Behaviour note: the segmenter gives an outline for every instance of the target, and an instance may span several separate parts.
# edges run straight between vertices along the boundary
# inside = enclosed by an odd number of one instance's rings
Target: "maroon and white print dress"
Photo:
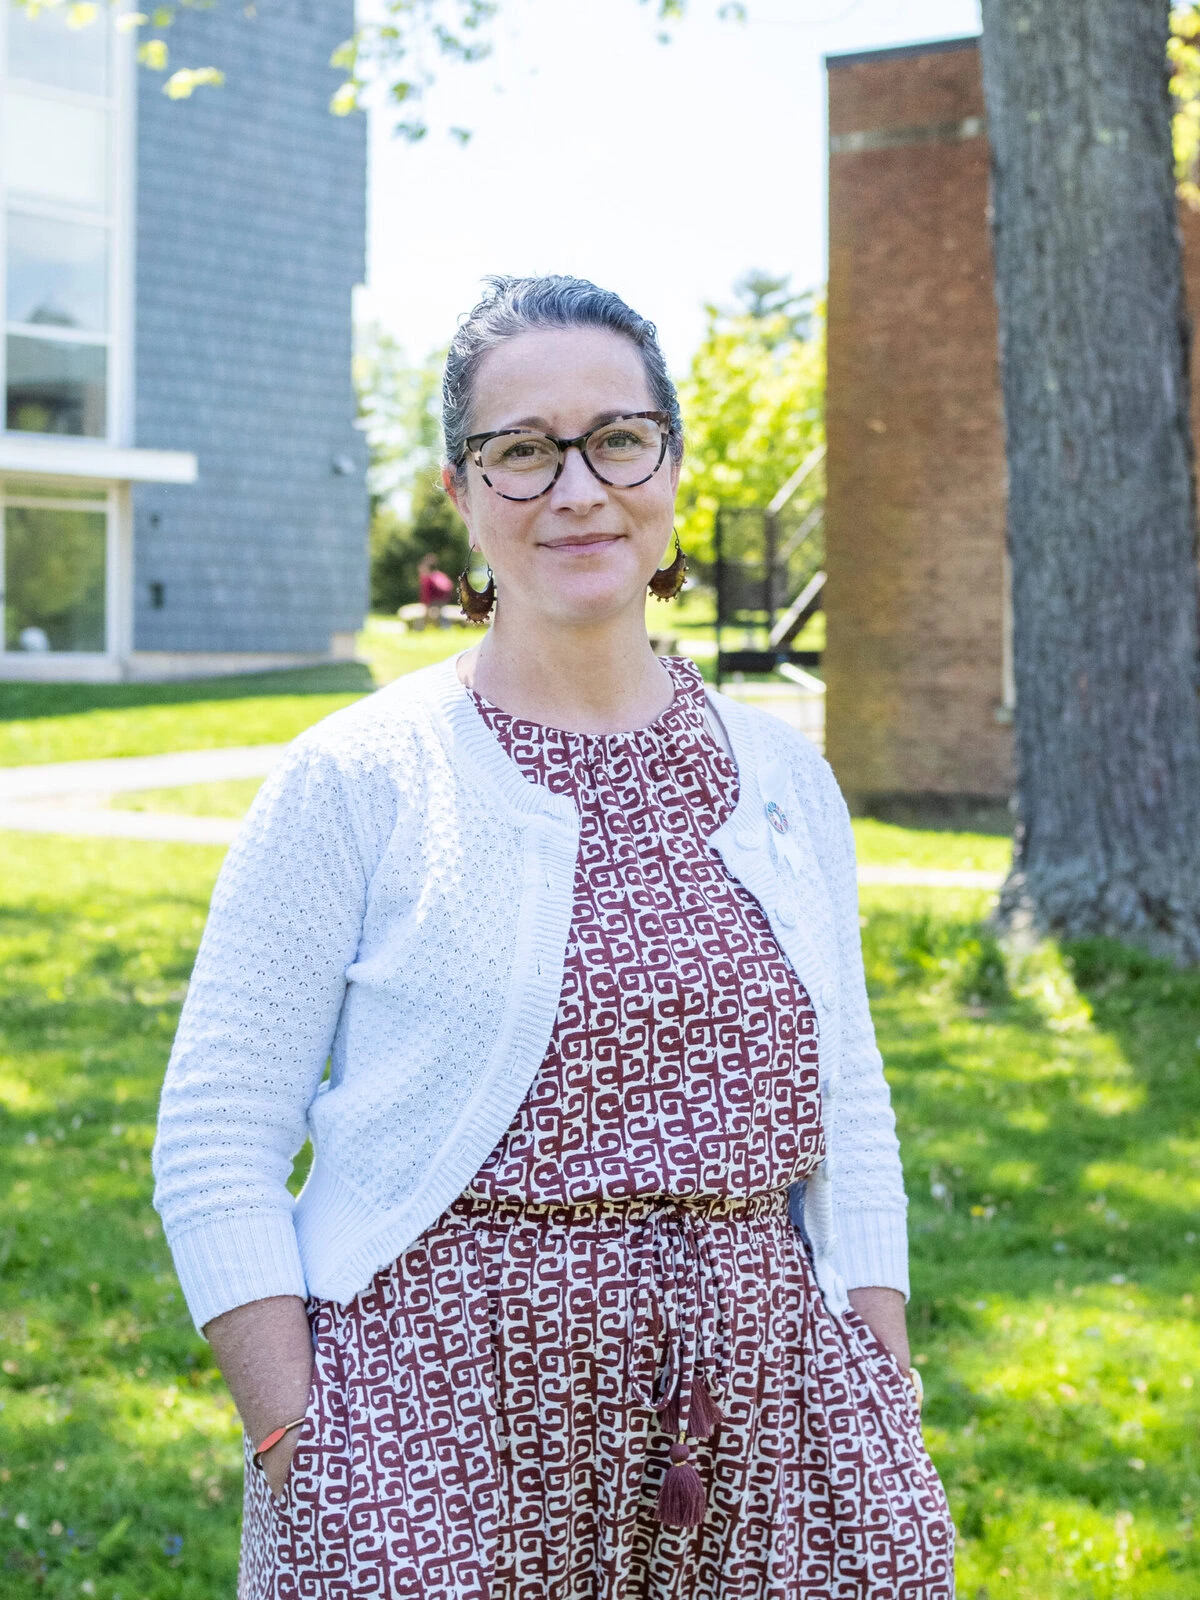
[[[827,1311],[786,1197],[823,1159],[815,1011],[758,906],[707,842],[734,809],[738,773],[707,730],[703,684],[692,664],[670,659],[675,699],[651,727],[594,737],[522,722],[477,699],[489,728],[528,778],[574,800],[582,823],[563,988],[548,1053],[513,1124],[462,1198],[349,1305],[311,1301],[316,1366],[308,1410],[283,1495],[274,1503],[260,1473],[247,1471],[241,1600],[951,1600],[954,1538],[945,1496],[923,1444],[910,1388],[893,1359],[854,1313]],[[704,1519],[686,1527],[659,1520],[673,1443],[699,1473]]]

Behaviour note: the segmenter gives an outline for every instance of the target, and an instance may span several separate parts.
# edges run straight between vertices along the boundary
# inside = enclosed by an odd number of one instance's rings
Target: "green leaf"
[[[189,98],[196,88],[207,85],[220,86],[226,81],[224,72],[214,67],[205,67],[192,69],[181,69],[175,72],[164,85],[163,91],[170,99],[177,100]]]
[[[169,54],[168,47],[162,39],[152,39],[146,41],[139,46],[137,53],[137,59],[141,64],[154,71],[164,71],[168,64]]]
[[[348,80],[339,86],[331,98],[329,109],[335,116],[348,116],[359,107],[359,86],[354,80]]]

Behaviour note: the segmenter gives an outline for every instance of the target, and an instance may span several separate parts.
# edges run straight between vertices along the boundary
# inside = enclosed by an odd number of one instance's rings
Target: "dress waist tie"
[[[714,1257],[710,1223],[703,1204],[673,1198],[654,1208],[641,1225],[635,1251],[638,1261],[630,1353],[636,1369],[631,1375],[633,1397],[657,1413],[665,1430],[675,1437],[670,1449],[670,1466],[661,1485],[655,1511],[656,1520],[672,1526],[695,1526],[703,1521],[706,1505],[704,1486],[690,1459],[689,1439],[707,1439],[723,1419],[720,1407],[728,1376],[729,1309],[724,1277]],[[661,1371],[654,1375],[660,1338],[666,1348]],[[731,1215],[728,1200],[719,1202],[722,1221]]]

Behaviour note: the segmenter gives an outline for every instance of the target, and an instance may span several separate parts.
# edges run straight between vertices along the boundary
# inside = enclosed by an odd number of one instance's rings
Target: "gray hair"
[[[683,425],[676,389],[667,368],[654,324],[637,314],[614,292],[602,289],[589,281],[564,275],[519,278],[499,275],[485,279],[492,292],[483,298],[460,324],[449,347],[443,382],[443,428],[447,463],[457,472],[461,472],[478,368],[487,352],[528,330],[591,327],[611,330],[629,339],[639,351],[655,407],[670,416],[670,451],[677,462],[683,452]]]

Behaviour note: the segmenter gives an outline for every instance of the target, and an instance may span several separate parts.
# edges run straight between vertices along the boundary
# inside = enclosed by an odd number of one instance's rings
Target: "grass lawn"
[[[1103,945],[1041,951],[1014,971],[981,930],[982,895],[880,888],[863,894],[864,937],[879,1032],[895,1093],[912,1204],[914,1346],[928,1382],[927,1434],[961,1527],[960,1593],[967,1600],[1110,1600],[1200,1597],[1200,1557],[1191,1535],[1200,1486],[1196,1270],[1200,1209],[1200,981]],[[0,1222],[0,1594],[95,1595],[104,1600],[223,1600],[233,1592],[241,1461],[233,1409],[179,1298],[150,1196],[149,1154],[158,1086],[220,853],[209,848],[0,835],[0,970],[0,1160],[12,1180]],[[931,862],[939,834],[905,840],[909,859]]]
[[[1200,1600],[1200,1560],[1192,1530],[1200,1492],[1200,1334],[1195,1297],[1200,1227],[1200,974],[1183,975],[1110,946],[1046,947],[1018,962],[1003,958],[980,923],[989,901],[977,893],[874,888],[863,891],[864,940],[878,1030],[894,1091],[912,1206],[914,1348],[928,1383],[927,1434],[960,1527],[960,1594],[966,1600]],[[221,852],[215,848],[0,833],[0,1166],[10,1181],[0,1200],[0,1598],[31,1593],[119,1600],[224,1600],[234,1592],[241,1448],[231,1403],[184,1310],[150,1198],[149,1155],[159,1083]],[[175,686],[0,686],[0,764],[283,740],[370,686],[362,667],[327,667],[304,672]],[[863,819],[855,824],[861,859],[872,864],[1003,870],[1010,844],[1002,835],[918,830]],[[377,620],[363,637],[376,683],[472,642],[470,633],[405,635]],[[239,816],[258,786],[251,780],[117,796],[117,805]]]
[[[397,676],[438,660],[477,641],[478,631],[466,628],[402,634],[385,619],[373,619],[358,639],[364,662],[333,664],[284,672],[147,684],[62,684],[0,683],[0,766],[149,754],[172,751],[286,742],[323,717]]]

